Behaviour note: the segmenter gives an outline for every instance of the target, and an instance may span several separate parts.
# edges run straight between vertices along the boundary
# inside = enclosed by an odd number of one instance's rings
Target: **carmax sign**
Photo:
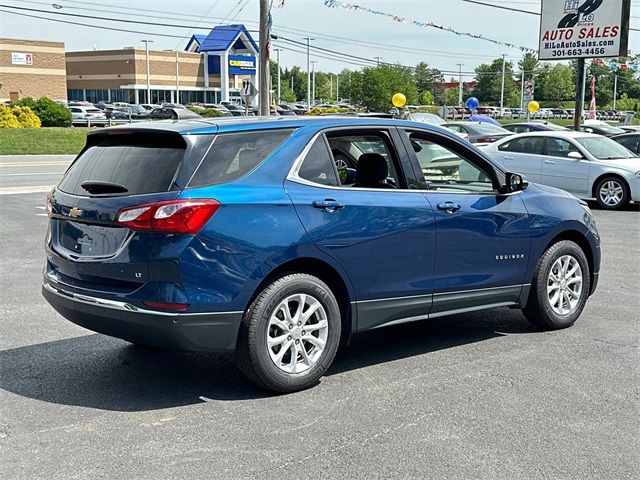
[[[539,54],[539,60],[557,60],[581,58],[617,57],[627,56],[631,0],[542,0]]]

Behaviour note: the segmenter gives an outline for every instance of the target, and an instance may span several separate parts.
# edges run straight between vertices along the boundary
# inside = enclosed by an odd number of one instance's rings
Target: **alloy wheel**
[[[599,197],[602,203],[607,206],[614,207],[618,205],[622,200],[624,196],[624,189],[622,185],[618,181],[614,180],[608,180],[602,184],[599,191]]]
[[[583,276],[582,269],[577,259],[570,255],[565,255],[558,258],[553,264],[549,272],[547,283],[547,294],[550,306],[555,313],[562,316],[572,314],[578,306],[581,297],[583,285]]]
[[[315,365],[323,354],[327,341],[329,330],[329,324],[326,311],[320,301],[310,294],[295,294],[287,297],[276,306],[271,315],[269,321],[266,340],[270,358],[279,369],[287,373],[302,373]]]

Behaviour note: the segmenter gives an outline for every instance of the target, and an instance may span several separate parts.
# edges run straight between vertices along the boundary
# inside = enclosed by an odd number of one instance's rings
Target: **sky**
[[[68,51],[114,49],[132,46],[143,47],[142,38],[153,39],[152,49],[183,49],[192,33],[205,33],[224,19],[226,23],[244,23],[249,30],[256,30],[259,13],[259,0],[183,0],[179,1],[141,0],[53,0],[55,4],[42,0],[3,0],[1,4],[54,12],[191,26],[184,28],[112,22],[101,20],[60,16],[47,13],[21,11],[26,14],[94,25],[122,28],[125,32],[103,30],[14,15],[0,11],[0,37],[64,41]],[[431,28],[418,27],[361,11],[326,7],[323,0],[285,0],[283,8],[276,8],[281,0],[274,0],[272,32],[280,37],[299,42],[305,42],[304,37],[313,37],[313,46],[371,60],[380,57],[380,61],[413,66],[422,61],[447,72],[457,72],[459,63],[470,78],[475,67],[505,54],[509,60],[517,61],[524,54],[520,50]],[[466,33],[479,34],[495,40],[530,48],[537,48],[540,17],[467,3],[462,0],[424,0],[402,1],[345,0],[341,3],[350,3],[425,23],[431,22]],[[312,52],[318,70],[336,73],[344,68],[357,69],[371,61],[352,58],[339,60],[331,52]],[[273,45],[280,47],[280,60],[283,67],[300,66],[306,70],[305,47],[276,40]],[[482,0],[486,2],[533,11],[540,11],[540,0]],[[640,29],[640,0],[632,0],[631,27]],[[631,31],[629,42],[630,51],[640,52],[640,31]],[[143,33],[131,33],[132,29]]]

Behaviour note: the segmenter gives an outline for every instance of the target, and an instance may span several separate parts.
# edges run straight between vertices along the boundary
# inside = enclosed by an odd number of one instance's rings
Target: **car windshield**
[[[605,137],[587,137],[583,138],[577,138],[576,141],[586,149],[591,155],[600,160],[611,160],[633,158],[634,154],[629,150],[615,141]]]
[[[556,124],[550,123],[544,124],[544,126],[549,130],[560,131],[564,131],[568,130],[567,128]]]

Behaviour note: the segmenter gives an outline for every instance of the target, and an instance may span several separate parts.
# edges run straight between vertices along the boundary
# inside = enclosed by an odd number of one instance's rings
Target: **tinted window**
[[[499,150],[517,153],[522,153],[542,155],[544,151],[545,137],[530,137],[520,137],[503,144],[498,147]]]
[[[250,172],[272,153],[294,130],[266,130],[260,131],[223,134],[217,135],[212,146],[195,173],[189,184],[190,187],[219,184],[239,179]]]
[[[490,176],[484,169],[480,168],[459,154],[438,143],[426,135],[414,132],[408,135],[418,160],[429,190],[452,190],[474,192],[493,191],[493,184]]]
[[[80,195],[90,195],[81,186],[81,182],[90,181],[107,182],[125,186],[128,191],[123,194],[130,195],[168,191],[178,167],[184,156],[186,145],[181,135],[173,134],[135,134],[107,135],[92,136],[88,139],[91,146],[82,153],[69,169],[58,188],[65,192]]]
[[[627,137],[621,138],[616,138],[615,141],[616,141],[633,152],[640,153],[640,136],[631,136]]]
[[[299,177],[312,182],[325,185],[338,186],[338,181],[332,159],[323,136],[316,140],[311,148],[308,152],[298,172]]]
[[[575,152],[580,153],[577,147],[565,140],[557,138],[549,138],[548,145],[548,155],[558,157],[567,157],[570,152]]]

